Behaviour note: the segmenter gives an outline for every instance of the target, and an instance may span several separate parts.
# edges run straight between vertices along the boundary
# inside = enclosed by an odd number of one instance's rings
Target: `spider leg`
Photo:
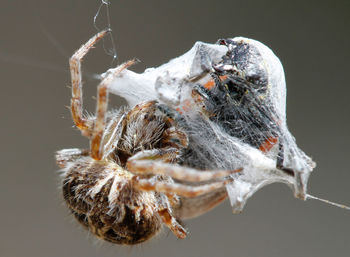
[[[83,117],[83,110],[82,87],[82,77],[81,64],[84,57],[93,46],[102,38],[108,33],[108,29],[100,32],[94,36],[78,49],[69,60],[71,76],[72,87],[71,110],[73,120],[76,126],[81,130],[82,134],[86,136],[90,136],[92,129],[92,125],[87,119]]]
[[[98,87],[97,100],[96,115],[96,119],[92,135],[91,143],[90,147],[91,151],[91,157],[97,160],[101,160],[103,155],[103,151],[101,146],[101,142],[103,138],[103,133],[105,129],[105,123],[108,101],[108,87],[118,74],[132,65],[136,63],[136,60],[129,60],[119,66],[107,75],[101,82]]]
[[[166,163],[161,161],[156,161],[148,159],[136,159],[142,157],[142,151],[141,153],[131,157],[127,163],[127,169],[132,172],[139,174],[144,174],[165,175],[169,176],[175,179],[185,181],[192,182],[196,182],[207,181],[215,179],[222,178],[241,171],[243,169],[229,170],[206,170],[204,171],[178,165]]]
[[[87,149],[80,149],[74,148],[72,149],[62,149],[64,150],[57,151],[55,156],[57,165],[61,168],[65,168],[69,162],[70,163],[71,163],[80,158],[83,156],[89,156],[89,150]]]
[[[208,184],[200,185],[187,185],[176,183],[165,182],[157,180],[149,179],[143,179],[138,176],[133,176],[133,182],[134,186],[139,189],[145,191],[155,191],[160,193],[171,194],[176,194],[184,197],[193,198],[216,190],[224,187],[228,183],[232,182],[232,178],[222,181],[216,182],[212,182]]]
[[[152,161],[153,160],[157,160],[165,162],[172,162],[178,158],[179,154],[179,149],[171,147],[167,148],[147,150],[141,151],[137,153],[128,159],[127,166],[128,171],[133,171],[133,166],[128,166],[132,164],[133,160],[148,160]]]
[[[168,208],[166,208],[159,210],[158,213],[161,218],[163,222],[178,238],[183,239],[187,236],[187,232],[177,221],[170,212]]]
[[[119,115],[115,116],[113,116],[106,126],[106,131],[114,131],[110,134],[108,134],[104,136],[102,145],[103,144],[104,145],[103,150],[103,154],[102,159],[103,159],[114,151],[119,142],[120,139],[124,128],[125,128],[127,120],[126,119],[126,115],[125,113],[120,116]]]
[[[224,187],[209,193],[192,198],[181,197],[181,203],[178,207],[174,206],[174,215],[182,219],[187,219],[196,217],[202,214],[207,212],[215,207],[224,201],[228,197],[226,189]]]

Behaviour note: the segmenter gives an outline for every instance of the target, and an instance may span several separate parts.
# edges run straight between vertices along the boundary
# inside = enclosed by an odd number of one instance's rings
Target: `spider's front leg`
[[[105,125],[106,116],[108,101],[108,87],[115,78],[119,74],[124,70],[136,63],[136,60],[129,60],[119,66],[107,75],[101,82],[98,87],[97,98],[96,114],[96,118],[93,130],[90,147],[91,151],[91,157],[97,160],[101,160],[103,156],[103,147],[101,143],[103,139],[103,134],[105,130]]]
[[[98,33],[78,49],[70,59],[70,66],[72,86],[71,113],[75,124],[81,131],[84,136],[91,137],[91,155],[95,160],[99,160],[103,157],[103,152],[101,148],[101,142],[105,126],[105,118],[107,109],[108,95],[108,86],[118,74],[136,62],[135,60],[131,60],[119,66],[106,76],[98,86],[98,90],[96,114],[96,121],[86,119],[83,115],[82,83],[82,79],[81,64],[84,57],[94,45],[108,33],[108,29]]]
[[[94,45],[109,32],[105,30],[100,32],[93,37],[78,49],[69,60],[71,77],[72,87],[71,110],[73,120],[75,124],[81,131],[83,135],[88,137],[91,136],[93,124],[83,117],[83,109],[82,86],[82,77],[81,64],[84,57]]]

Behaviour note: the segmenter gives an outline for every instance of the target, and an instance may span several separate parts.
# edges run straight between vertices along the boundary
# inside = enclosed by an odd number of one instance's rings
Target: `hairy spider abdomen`
[[[133,175],[113,162],[103,161],[96,161],[89,157],[85,156],[69,164],[64,168],[63,193],[64,198],[72,212],[79,222],[87,228],[92,233],[102,239],[113,243],[130,245],[140,243],[145,241],[156,234],[161,228],[161,220],[158,214],[157,195],[152,192],[146,192],[135,189],[131,178]]]

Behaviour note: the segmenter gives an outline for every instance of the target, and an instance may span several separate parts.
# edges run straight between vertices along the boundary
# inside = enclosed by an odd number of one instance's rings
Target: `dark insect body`
[[[254,147],[259,148],[267,141],[273,142],[280,133],[278,123],[278,118],[272,105],[266,102],[267,100],[266,94],[268,94],[268,79],[265,71],[258,64],[262,62],[262,58],[254,48],[246,43],[233,41],[229,39],[221,39],[217,43],[227,46],[229,50],[219,63],[213,65],[214,72],[210,73],[215,84],[210,90],[204,87],[195,87],[204,97],[207,110],[212,113],[211,120],[221,125],[229,135],[240,139],[244,142]],[[254,74],[245,74],[244,70],[255,70]],[[256,64],[251,62],[250,57],[254,54],[255,60]],[[254,68],[248,67],[248,64],[256,66]]]

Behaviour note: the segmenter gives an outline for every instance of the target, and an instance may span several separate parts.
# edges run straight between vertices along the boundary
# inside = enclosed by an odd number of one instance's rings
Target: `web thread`
[[[100,16],[103,11],[105,12],[106,26],[104,26],[104,29],[107,29],[109,32],[109,39],[111,46],[112,47],[107,47],[106,44],[107,46],[105,39],[103,39],[103,46],[104,52],[108,55],[112,57],[112,60],[110,66],[112,67],[116,63],[118,63],[118,57],[116,49],[116,46],[112,31],[110,13],[110,5],[111,5],[110,1],[106,0],[101,0],[101,2],[95,15],[93,19],[93,24],[95,28],[97,31],[101,31],[100,27],[97,24],[98,21]]]

